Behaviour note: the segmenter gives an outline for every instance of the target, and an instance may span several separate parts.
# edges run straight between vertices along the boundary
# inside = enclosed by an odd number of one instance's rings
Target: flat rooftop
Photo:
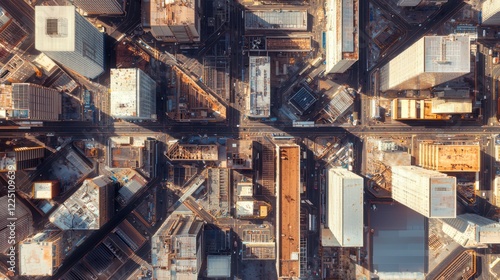
[[[227,139],[226,144],[227,167],[234,169],[252,169],[253,144],[253,140],[241,140]]]
[[[391,275],[394,277],[386,279],[398,279],[399,274],[414,273],[423,277],[425,272],[427,251],[426,239],[427,241],[426,222],[425,217],[414,211],[396,202],[391,204],[376,204],[376,211],[369,211],[370,218],[369,219],[370,223],[369,227],[374,230],[373,234],[369,235],[371,239],[372,253],[372,271],[377,271],[379,276],[385,275],[387,276]]]
[[[127,69],[111,69],[110,102],[110,111],[112,116],[123,117],[136,117],[138,113],[137,110],[138,97],[137,88],[138,87],[137,80],[137,69],[133,68],[129,68]]]
[[[291,97],[289,101],[292,106],[301,114],[302,114],[312,107],[314,103],[318,100],[314,94],[304,87],[302,87]]]
[[[424,71],[432,73],[470,73],[470,67],[470,43],[469,36],[455,36],[452,35],[448,36],[424,36],[424,46],[425,50],[424,55]]]
[[[191,24],[195,23],[195,0],[150,0],[150,25],[155,26],[160,26]]]
[[[245,11],[245,29],[250,30],[286,30],[307,31],[307,10],[276,9],[270,9],[268,10],[250,10]]]
[[[296,145],[277,146],[279,167],[278,174],[278,200],[279,210],[275,212],[278,214],[277,237],[279,241],[278,248],[278,255],[277,268],[279,277],[300,277],[300,265],[299,261],[300,257],[300,197],[300,147]]]
[[[40,51],[66,51],[71,52],[75,50],[76,45],[76,10],[74,6],[35,6],[35,48]]]
[[[249,68],[250,76],[249,80],[250,94],[248,104],[249,102],[249,111],[248,115],[251,117],[269,117],[270,115],[271,92],[270,87],[271,74],[270,65],[271,57],[257,56],[249,56]]]
[[[52,242],[39,242],[27,243],[21,242],[19,245],[19,271],[20,275],[27,276],[51,276],[53,273],[53,246]]]
[[[428,142],[420,143],[419,148],[419,165],[424,167],[442,172],[480,172],[480,155],[481,151],[479,143],[469,144],[460,144],[452,142],[444,142]]]

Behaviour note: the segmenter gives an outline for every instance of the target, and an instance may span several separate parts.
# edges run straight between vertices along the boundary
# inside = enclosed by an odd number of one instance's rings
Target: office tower
[[[488,244],[500,244],[500,223],[475,214],[466,213],[468,214],[458,215],[456,218],[442,219],[443,224],[442,228],[443,232],[450,236],[451,238],[464,247],[469,248],[480,248],[478,247],[486,248]]]
[[[156,119],[156,82],[140,69],[134,68],[126,68],[122,69],[111,69],[110,104],[110,115],[115,118],[124,119]]]
[[[266,118],[270,116],[271,102],[271,89],[270,91],[271,76],[270,65],[271,61],[270,57],[264,56],[251,56],[249,59],[249,69],[250,81],[249,85],[250,93],[248,100],[247,108],[249,117],[258,118]]]
[[[0,197],[0,253],[6,253],[13,244],[9,244],[9,239],[12,231],[15,238],[15,242],[16,244],[29,236],[33,233],[33,220],[32,215],[29,209],[22,203],[17,199],[15,201],[15,205],[14,216],[10,215],[11,210],[8,203],[13,204],[8,201],[8,196]],[[8,225],[12,222],[8,219],[13,217],[17,218],[15,221],[15,228],[9,228]]]
[[[59,181],[55,180],[50,180],[46,181],[38,181],[33,183],[32,190],[32,195],[33,199],[52,199],[58,195],[60,191],[60,186]]]
[[[380,69],[380,88],[382,91],[393,90],[414,90],[427,89],[454,79],[470,72],[470,42],[468,36],[458,36],[450,35],[448,36],[425,36],[416,42],[390,61]]]
[[[348,170],[343,168],[330,168],[328,171],[327,185],[328,183],[327,204],[327,225],[335,238],[342,247],[363,247],[363,178]]]
[[[203,224],[205,223],[192,214],[186,214],[174,211],[165,221],[156,234],[152,237],[151,246],[151,255],[153,270],[153,277],[158,280],[189,279],[197,280],[200,273],[201,268],[205,258],[205,253],[203,233]]]
[[[482,25],[500,25],[500,1],[496,0],[485,0],[482,4],[481,14],[482,16]]]
[[[429,218],[456,218],[456,178],[436,171],[430,170],[415,166],[394,166],[392,169],[392,198],[400,203]]]
[[[100,32],[89,22],[77,12],[75,6],[35,6],[35,48],[43,52],[53,60],[79,74],[92,79],[100,75],[104,70],[104,35]]]
[[[103,14],[108,15],[119,15],[124,13],[123,4],[118,3],[120,2],[123,3],[123,1],[111,0],[72,0],[73,4],[82,10],[87,14],[92,15],[99,15]]]
[[[64,255],[63,241],[61,232],[56,233],[52,232],[42,232],[30,238],[20,242],[18,247],[19,255],[19,275],[24,276],[52,276],[55,269],[59,267],[63,261]]]
[[[191,43],[200,41],[200,33],[201,27],[200,16],[201,10],[200,6],[201,1],[195,0],[142,0],[143,22],[142,24],[145,29],[151,32],[154,37],[158,40],[168,42]]]
[[[359,21],[358,17],[359,11],[359,0],[328,0],[327,5],[327,14],[326,49],[326,73],[343,73],[348,69],[358,60],[359,56],[358,46],[359,42],[359,32]]]
[[[103,175],[90,179],[86,179],[76,192],[71,196],[50,215],[49,220],[58,227],[63,230],[79,229],[84,230],[91,230],[98,229],[108,222],[114,214],[114,195],[115,185],[113,181],[107,177]]]

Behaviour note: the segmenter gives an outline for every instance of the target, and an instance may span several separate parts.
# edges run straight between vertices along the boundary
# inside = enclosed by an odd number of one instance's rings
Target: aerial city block
[[[349,280],[411,280],[500,279],[500,0],[0,0],[0,279],[109,280],[320,280],[324,279]]]

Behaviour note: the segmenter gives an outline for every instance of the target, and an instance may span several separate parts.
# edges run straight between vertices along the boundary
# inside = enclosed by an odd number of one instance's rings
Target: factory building
[[[249,56],[249,71],[250,75],[249,84],[250,93],[247,101],[248,115],[249,117],[258,118],[266,118],[270,116],[271,106],[271,98],[270,81],[271,77],[270,64],[271,60],[270,57],[258,56]]]
[[[449,141],[429,142],[427,141],[419,143],[419,152],[418,165],[423,167],[441,172],[480,172],[480,158],[481,150],[478,142],[457,142]]]
[[[324,246],[363,247],[363,178],[348,170],[343,168],[331,168],[328,170],[327,185],[327,209],[326,216],[327,226],[332,233],[338,243],[328,242],[321,242]]]
[[[394,90],[418,90],[431,88],[457,78],[470,72],[470,42],[468,36],[458,36],[451,35],[447,36],[425,36],[410,46],[400,54],[394,58],[380,69],[380,87],[381,91]]]
[[[402,204],[419,213],[428,218],[456,218],[456,178],[433,170],[429,170],[415,166],[394,166],[392,169],[392,198]]]
[[[123,6],[123,0],[101,0],[97,1],[87,0],[72,0],[73,4],[82,10],[89,15],[120,15],[124,13]]]
[[[45,54],[58,63],[83,76],[93,79],[100,75],[104,70],[104,35],[96,28],[76,11],[75,6],[35,6],[35,48]]]
[[[482,25],[500,25],[500,2],[497,0],[485,0],[482,4],[481,14],[482,16]]]
[[[444,233],[445,233],[462,246],[466,248],[486,248],[488,244],[500,244],[500,223],[475,214],[468,213],[466,214],[458,215],[456,218],[442,219],[443,224],[442,229]]]
[[[359,58],[359,51],[358,47],[359,41],[359,21],[358,17],[359,11],[359,4],[358,0],[327,0],[327,8],[326,53],[326,73],[343,73],[353,65]]]
[[[141,70],[136,68],[124,68],[122,69],[111,69],[110,102],[110,113],[112,117],[120,119],[143,120],[149,120],[156,119],[156,81],[154,80]]]
[[[276,214],[276,242],[277,250],[276,263],[277,277],[286,279],[295,278],[300,278],[300,180],[300,147],[297,145],[284,145],[276,145],[276,195],[277,199],[276,204],[277,209]]]
[[[200,41],[201,20],[201,9],[200,5],[202,1],[196,0],[142,0],[142,25],[145,30],[149,31],[157,40],[167,42],[190,43],[195,43]]]
[[[173,280],[178,279],[197,280],[205,258],[205,252],[203,226],[204,222],[200,220],[195,216],[191,214],[182,214],[176,211],[171,214],[152,238],[151,243],[151,264],[153,267],[153,279],[162,280]]]

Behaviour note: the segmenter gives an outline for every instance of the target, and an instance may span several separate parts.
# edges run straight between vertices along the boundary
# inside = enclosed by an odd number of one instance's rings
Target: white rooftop
[[[52,182],[35,182],[33,185],[34,191],[34,198],[37,199],[51,199],[52,197]]]
[[[270,67],[270,57],[258,56],[252,56],[249,58],[250,76],[250,81],[249,111],[249,117],[270,117],[270,102],[271,98],[270,83],[271,74]]]
[[[240,201],[236,202],[236,210],[237,216],[253,216],[254,210],[254,202],[252,201]]]
[[[35,6],[35,48],[40,51],[75,51],[75,25],[76,11],[74,6]]]
[[[253,186],[251,182],[246,183],[242,182],[237,184],[237,196],[242,197],[252,197],[253,195]]]
[[[38,243],[19,243],[19,271],[20,275],[27,276],[51,276],[53,273],[53,249],[52,242],[42,242]]]
[[[424,44],[425,52],[424,51],[425,68],[425,72],[448,73],[470,73],[470,41],[468,36],[451,36],[426,36]]]
[[[110,110],[112,116],[121,117],[136,117],[137,115],[138,88],[137,79],[137,73],[138,69],[134,68],[128,68],[126,69],[111,69],[110,102]]]

